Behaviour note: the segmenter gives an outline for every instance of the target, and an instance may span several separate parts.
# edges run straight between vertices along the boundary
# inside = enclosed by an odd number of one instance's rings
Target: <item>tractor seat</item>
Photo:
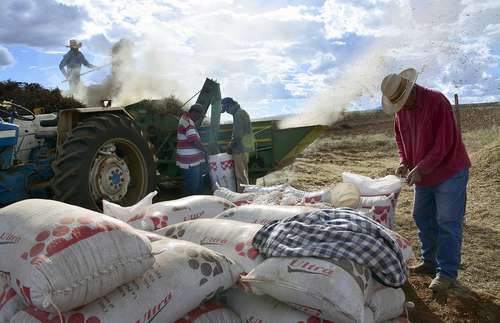
[[[57,126],[58,122],[58,118],[54,118],[56,119],[42,120],[40,121],[40,125],[43,127],[52,127]]]
[[[43,132],[35,134],[34,137],[36,139],[45,139],[56,138],[57,136],[57,131],[45,131],[47,132]]]

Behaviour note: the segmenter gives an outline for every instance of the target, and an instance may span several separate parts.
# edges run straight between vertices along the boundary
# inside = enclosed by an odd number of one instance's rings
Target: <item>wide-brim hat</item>
[[[381,85],[382,97],[382,110],[388,114],[392,115],[399,111],[403,107],[411,93],[411,91],[417,79],[418,73],[414,68],[408,68],[397,74],[391,74],[386,76],[383,80]]]
[[[78,41],[74,39],[72,39],[69,41],[69,45],[65,46],[67,47],[72,48],[81,48],[82,45],[81,42]]]

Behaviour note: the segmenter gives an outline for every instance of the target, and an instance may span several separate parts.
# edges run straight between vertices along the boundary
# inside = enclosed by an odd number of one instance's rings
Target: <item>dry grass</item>
[[[459,281],[460,287],[450,294],[446,304],[439,300],[434,299],[426,287],[431,278],[413,277],[409,280],[412,286],[407,292],[407,296],[417,304],[417,309],[413,313],[413,322],[432,322],[436,321],[455,322],[500,322],[500,153],[500,109],[470,108],[462,111],[463,139],[472,161],[468,191],[468,197],[462,254],[462,263]],[[318,140],[293,164],[286,169],[287,174],[294,174],[294,184],[300,188],[312,190],[339,182],[343,171],[350,171],[377,178],[392,173],[398,162],[397,154],[391,132],[391,120],[381,116],[372,120],[373,125],[363,118],[363,126],[356,130],[356,119],[350,119],[348,125],[334,130]],[[415,252],[419,253],[417,231],[412,218],[412,205],[413,193],[410,187],[404,186],[397,208],[397,230],[412,240]]]

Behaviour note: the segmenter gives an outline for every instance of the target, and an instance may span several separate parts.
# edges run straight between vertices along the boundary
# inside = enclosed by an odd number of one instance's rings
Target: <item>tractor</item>
[[[152,108],[150,101],[144,100],[124,107],[101,107],[61,110],[56,114],[35,115],[30,110],[11,102],[3,102],[0,106],[0,206],[28,198],[49,198],[100,211],[104,199],[127,206],[135,203],[159,185],[177,187],[182,179],[180,171],[175,165],[176,138],[178,119],[176,115]],[[276,119],[251,122],[256,140],[256,151],[250,155],[249,170],[250,180],[258,178],[287,165],[326,129],[322,126],[308,126],[279,130]],[[210,107],[210,118],[199,125],[200,135],[210,154],[216,154],[230,142],[232,125],[220,125],[220,106],[221,96],[219,83],[207,78],[195,101],[204,107],[205,114]]]

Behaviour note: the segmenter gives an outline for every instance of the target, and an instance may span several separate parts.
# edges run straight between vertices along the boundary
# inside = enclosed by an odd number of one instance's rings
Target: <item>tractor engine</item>
[[[56,127],[44,126],[44,122],[51,122],[56,116],[52,114],[26,117],[17,113],[10,104],[3,103],[0,118],[0,207],[13,202],[28,198],[46,198],[50,196],[49,187],[49,182],[53,174],[51,163],[55,158],[55,153],[57,136]]]
[[[18,142],[19,128],[17,125],[5,122],[0,119],[0,170],[6,170],[12,167],[15,148]],[[0,186],[0,192],[2,191]]]

